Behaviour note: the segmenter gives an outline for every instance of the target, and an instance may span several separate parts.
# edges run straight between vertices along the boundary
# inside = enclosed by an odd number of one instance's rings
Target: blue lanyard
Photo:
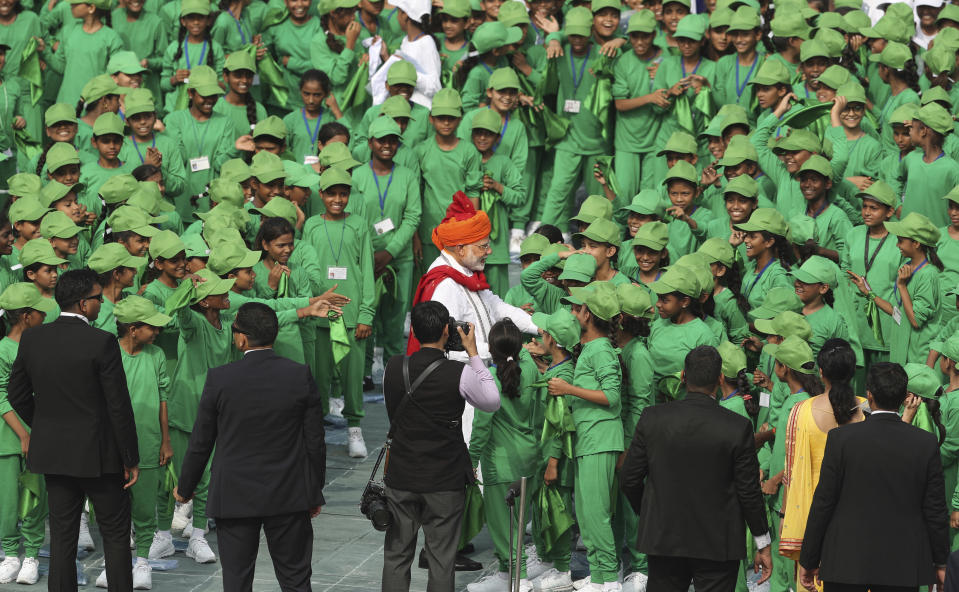
[[[774,262],[778,259],[773,258],[762,268],[756,276],[753,281],[749,288],[745,291],[745,296],[748,297],[752,290],[765,272],[770,266]]]
[[[700,57],[696,65],[690,74],[695,74],[700,66],[702,62],[702,57]],[[681,64],[683,77],[686,78],[687,74],[685,67],[685,61],[682,59],[680,60]]]
[[[547,368],[547,372],[565,363],[571,359],[571,356],[566,356],[564,359],[552,365]]]
[[[735,396],[739,393],[739,389],[736,389],[733,391],[728,395],[722,398],[722,401],[725,401]]]
[[[233,14],[232,10],[227,9],[227,11],[235,22],[238,31],[241,37],[242,42],[245,46],[247,42],[246,36],[243,30],[240,20]]]
[[[378,197],[381,217],[385,218],[385,203],[390,186],[392,182],[395,169],[395,163],[391,167],[391,171],[384,191],[380,192],[380,187],[378,179],[378,176],[373,168],[372,159],[369,164],[376,186]]]
[[[504,137],[508,127],[511,114],[507,113],[501,130],[500,136],[494,144],[493,147],[493,153],[495,153]]]
[[[196,156],[202,156],[203,149],[204,145],[205,137],[209,129],[209,125],[205,126],[201,135],[198,128],[196,118],[191,115],[190,119],[192,124],[195,138],[197,141],[197,150],[199,154]],[[209,123],[209,119],[208,121],[205,123]]]
[[[741,98],[759,60],[759,57],[757,53],[752,64],[742,85],[740,85],[740,66],[738,58],[735,60],[736,68],[736,83],[735,81],[737,98]]]
[[[343,247],[345,232],[345,220],[341,227],[341,236],[338,249],[334,257],[334,261],[337,266]],[[326,219],[321,217],[323,222],[324,230],[330,249],[330,254],[334,251],[329,231],[327,229]]]
[[[313,149],[313,152],[316,152],[318,132],[321,126],[322,110],[322,107],[316,121],[316,128],[311,131],[304,107],[301,111],[302,118],[308,134],[311,140],[311,145]]]
[[[809,216],[814,219],[815,219],[819,217],[824,211],[830,205],[828,201],[825,201],[822,207],[821,207],[814,213]]]
[[[189,48],[188,50],[189,43],[188,39],[184,41],[184,54],[188,71],[189,70],[192,69],[191,61],[189,55]],[[197,63],[198,65],[203,64],[205,56],[207,49],[208,43],[206,39],[204,39],[201,51],[200,57]]]
[[[492,74],[492,69],[484,62],[479,62],[482,67],[488,72],[486,73]]]
[[[570,52],[571,73],[574,90],[573,96],[575,96],[583,80],[585,73],[585,69],[590,57],[592,49],[592,45],[591,44],[579,70],[578,78],[575,68],[574,57],[572,52]]]
[[[899,290],[898,283],[895,284],[894,295],[899,306],[903,305],[902,304],[902,299],[899,294]],[[927,259],[924,259],[922,263],[914,270],[910,279],[914,278],[916,274],[921,268],[925,266],[928,261]]]
[[[131,134],[130,138],[141,162],[142,165],[145,161],[145,160],[138,146],[138,144],[134,136]],[[156,144],[155,137],[155,132],[152,136],[152,142],[151,147],[155,148]]]

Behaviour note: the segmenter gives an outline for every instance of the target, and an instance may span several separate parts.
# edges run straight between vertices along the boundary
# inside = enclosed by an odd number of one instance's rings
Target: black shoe
[[[471,543],[467,543],[463,548],[459,550],[459,553],[465,555],[469,555],[474,553],[475,552],[475,548],[473,544]]]
[[[467,557],[461,553],[457,553],[455,561],[455,571],[479,571],[483,569],[483,565]],[[428,569],[428,563],[425,556],[425,551],[421,549],[419,556],[418,563],[419,568],[424,569]]]
[[[363,392],[370,392],[375,390],[375,385],[371,376],[368,376],[363,378]]]

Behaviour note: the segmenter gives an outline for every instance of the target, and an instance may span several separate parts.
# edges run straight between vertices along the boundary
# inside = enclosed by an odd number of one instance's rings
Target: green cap
[[[884,39],[892,41],[900,36],[901,24],[891,15],[883,15],[875,25],[862,28],[859,33],[867,38],[876,39]]]
[[[744,109],[737,105],[730,104],[723,107],[728,108],[721,120],[721,132],[723,133],[732,126],[737,125],[745,126],[748,130],[750,128],[749,117]],[[722,108],[719,113],[723,113]]]
[[[107,243],[96,249],[90,256],[87,265],[90,269],[100,274],[110,271],[119,267],[127,267],[136,269],[140,269],[146,265],[147,261],[146,257],[137,257],[130,254],[124,245],[117,243]]]
[[[8,218],[11,225],[23,221],[36,221],[41,219],[50,209],[42,205],[37,195],[23,195],[9,207]]]
[[[455,18],[468,18],[470,15],[470,6],[468,0],[444,0],[443,6],[438,12],[438,14],[445,14]],[[500,18],[502,18],[502,5],[501,7]]]
[[[190,70],[189,81],[187,84],[187,89],[196,91],[201,96],[221,95],[225,94],[224,90],[219,86],[217,74],[213,69],[205,65],[199,65],[194,67]]]
[[[118,86],[109,74],[101,74],[90,79],[83,87],[81,91],[81,98],[87,105],[108,95],[117,95],[126,94],[130,89]]]
[[[335,167],[330,167],[323,172],[320,177],[320,188],[324,191],[333,186],[338,185],[345,185],[352,188],[352,178],[348,171]]]
[[[57,210],[53,210],[46,214],[41,221],[40,230],[41,235],[46,238],[58,238],[62,239],[71,238],[77,235],[82,229],[73,222],[71,218],[61,211]]]
[[[942,355],[955,362],[959,362],[959,335],[953,335],[944,342],[943,342],[939,351]]]
[[[685,160],[679,160],[668,170],[665,178],[663,184],[667,186],[670,181],[677,180],[682,180],[691,183],[698,188],[699,177],[694,166]]]
[[[297,214],[296,205],[287,199],[282,197],[275,197],[266,204],[259,208],[251,208],[251,212],[259,213],[263,218],[282,218],[295,225],[297,218]],[[337,169],[327,169],[330,170],[339,170]]]
[[[292,187],[311,188],[319,187],[320,175],[316,174],[311,166],[302,164],[284,159],[283,163],[286,173],[286,179],[285,184]]]
[[[955,58],[956,54],[955,49],[950,48],[943,44],[937,44],[923,56],[925,66],[930,69],[934,75],[951,72],[955,67]]]
[[[619,226],[614,222],[606,218],[596,218],[585,230],[572,236],[587,238],[596,242],[609,244],[618,248],[620,243],[621,231]]]
[[[829,53],[828,57],[833,58],[837,58],[841,57],[846,44],[845,38],[843,34],[831,28],[820,28],[815,35],[815,40],[823,44]]]
[[[906,103],[896,108],[890,116],[889,123],[895,125],[911,125],[912,120],[916,117],[920,108],[920,105],[913,103]]]
[[[843,16],[836,12],[826,12],[817,15],[815,19],[815,25],[817,29],[830,28],[830,29],[841,30],[843,23]],[[853,32],[858,33],[858,29]]]
[[[496,21],[489,21],[480,25],[475,31],[470,40],[471,44],[479,54],[484,54],[507,44],[507,28],[502,22]]]
[[[576,216],[570,218],[570,220],[588,224],[592,223],[595,219],[600,218],[612,219],[612,202],[604,197],[593,195],[589,195],[583,202]]]
[[[616,212],[621,222],[625,220],[630,212],[641,215],[652,216],[657,216],[662,219],[665,215],[665,206],[659,192],[652,189],[642,189],[632,200],[630,204],[621,208]]]
[[[861,3],[856,0],[850,0],[858,6],[844,15],[843,14],[844,26],[844,30],[849,33],[854,33],[858,34],[863,28],[867,28],[871,26],[871,19],[866,13],[861,10]]]
[[[757,182],[751,177],[747,175],[741,175],[730,180],[723,189],[723,195],[734,193],[750,199],[758,200],[759,187]]]
[[[667,245],[669,240],[668,233],[668,225],[662,222],[653,221],[642,225],[633,238],[631,242],[632,247],[642,246],[657,251],[662,251]]]
[[[94,137],[106,135],[116,135],[123,136],[124,132],[124,124],[122,119],[116,113],[106,112],[97,117],[93,127],[93,133]]]
[[[226,58],[222,69],[233,72],[244,70],[256,73],[257,71],[255,60],[247,51],[237,51],[230,53]]]
[[[664,148],[657,153],[657,156],[663,156],[670,152],[682,154],[698,154],[699,150],[696,140],[692,135],[682,131],[676,131],[671,134]]]
[[[608,282],[593,282],[592,287],[585,295],[583,302],[592,314],[605,321],[609,321],[621,312],[619,302],[619,298],[613,285]]]
[[[186,246],[179,236],[173,230],[162,230],[150,239],[149,254],[151,258],[155,258],[171,259],[181,252],[186,252]]]
[[[587,253],[574,253],[567,258],[562,272],[558,277],[559,280],[569,280],[585,282],[591,282],[595,273],[596,265],[596,261],[594,257]]]
[[[208,15],[211,13],[211,9],[209,0],[182,0],[180,16],[186,16],[192,14]]]
[[[340,142],[333,142],[327,144],[320,152],[318,156],[320,164],[326,167],[333,167],[348,171],[362,164],[355,160],[346,145]]]
[[[800,246],[804,245],[809,239],[817,240],[816,221],[803,213],[799,213],[790,218],[788,225],[787,240],[793,244]]]
[[[657,29],[657,24],[655,15],[650,9],[641,9],[630,16],[627,27],[627,33],[637,32],[644,33],[654,33]],[[680,22],[681,23],[688,17],[684,17]],[[677,35],[679,30],[677,27]]]
[[[616,291],[619,301],[621,312],[637,318],[644,318],[650,321],[654,316],[654,309],[648,290],[635,284],[629,283],[624,283],[616,286]]]
[[[221,177],[216,179],[212,180],[209,186],[209,196],[211,201],[217,204],[228,204],[236,208],[242,208],[245,201],[243,190],[239,183]]]
[[[565,251],[570,250],[568,246],[561,243],[550,243],[544,250],[542,254],[543,258],[553,255],[557,255]],[[560,260],[552,267],[554,268],[563,269],[566,262],[565,260]]]
[[[768,290],[764,299],[761,305],[749,311],[749,316],[755,319],[770,319],[775,317],[783,311],[792,311],[798,313],[802,310],[803,304],[796,294],[794,288],[790,287],[775,287]]]
[[[872,185],[858,194],[861,199],[872,199],[882,204],[895,209],[899,207],[899,198],[893,189],[885,182],[881,180],[874,180]],[[959,195],[957,195],[956,200],[959,201]]]
[[[255,124],[252,134],[254,139],[263,135],[274,137],[284,141],[288,134],[288,129],[282,119],[274,115],[271,115]]]
[[[798,337],[793,336],[785,339],[779,344],[768,344],[764,346],[763,351],[785,366],[799,373],[810,375],[815,374],[815,363],[812,350],[806,341]]]
[[[775,16],[770,23],[773,36],[787,38],[798,37],[804,40],[809,40],[811,29],[799,11],[782,11],[777,11]]]
[[[43,297],[38,288],[32,282],[19,282],[9,285],[0,295],[0,307],[3,311],[30,308],[48,314],[58,310],[54,299]]]
[[[785,338],[783,339],[792,337],[807,341],[813,337],[813,332],[811,326],[805,316],[800,313],[789,310],[784,310],[771,319],[762,318],[755,321],[755,327],[760,332],[769,335],[776,335]]]
[[[872,62],[877,62],[888,67],[896,70],[900,70],[904,69],[906,62],[912,59],[912,54],[908,47],[901,43],[890,41],[880,54],[870,54],[869,59]]]
[[[71,144],[63,142],[57,142],[51,146],[47,152],[46,165],[48,171],[55,171],[61,167],[74,164],[78,165],[81,164],[77,149]]]
[[[242,159],[237,158],[226,161],[221,167],[220,172],[220,178],[240,183],[248,180],[252,175],[249,167]]]
[[[842,66],[837,65],[833,65],[826,68],[816,80],[821,84],[831,89],[836,90],[840,88],[846,83],[850,81],[851,76],[848,70]]]
[[[118,322],[123,323],[143,323],[155,327],[165,327],[173,318],[159,311],[150,300],[137,295],[128,295],[115,304],[113,312]]]
[[[145,237],[153,237],[160,231],[152,224],[156,224],[166,221],[166,216],[159,216],[155,217],[138,207],[129,205],[122,205],[115,210],[107,217],[106,222],[115,234],[117,232],[130,231]]]
[[[805,261],[802,266],[792,271],[792,275],[795,280],[805,284],[815,284],[820,283],[828,285],[831,288],[835,288],[838,284],[838,267],[830,260],[820,256],[814,255]]]
[[[696,252],[702,256],[707,263],[719,263],[728,268],[732,267],[735,262],[735,251],[728,241],[719,237],[712,237],[705,241]]]
[[[937,24],[945,20],[953,21],[959,25],[959,6],[947,2],[941,9],[936,20]]]
[[[613,8],[618,11],[622,11],[622,3],[618,0],[592,0],[590,8],[592,13],[596,13],[606,8]],[[679,0],[670,0],[674,2]]]
[[[819,139],[813,132],[803,129],[793,129],[790,133],[779,142],[774,149],[775,152],[782,152],[799,151],[804,150],[815,153],[821,151],[821,145]]]
[[[112,176],[100,186],[98,193],[105,205],[110,205],[125,202],[137,192],[139,188],[139,184],[135,177],[129,174],[122,174]]]
[[[128,75],[141,74],[149,70],[142,66],[140,61],[137,56],[133,51],[119,51],[111,55],[106,69],[107,73],[114,74],[119,72]]]
[[[674,37],[690,39],[696,41],[702,40],[707,26],[707,21],[701,14],[689,14],[681,19],[678,24]]]
[[[846,97],[848,103],[860,103],[864,104],[867,103],[865,89],[856,80],[851,80],[841,86],[836,91],[838,96]]]
[[[164,212],[172,212],[176,209],[173,204],[164,199],[156,182],[144,181],[139,183],[138,189],[127,201],[127,205],[138,207],[153,216],[159,216]]]
[[[702,291],[699,281],[695,278],[695,274],[691,273],[688,268],[679,266],[671,266],[660,278],[648,286],[657,295],[669,294],[674,292],[678,292],[695,299],[701,295]]]
[[[387,85],[395,85],[402,84],[415,86],[417,81],[417,73],[413,64],[409,61],[401,60],[393,63],[387,72]]]
[[[744,351],[739,347],[727,341],[724,341],[718,346],[717,350],[721,357],[722,363],[721,368],[722,376],[730,378],[734,378],[738,376],[740,371],[744,371],[747,366],[746,356]]]
[[[751,31],[760,28],[761,24],[759,15],[757,10],[749,6],[739,6],[730,19],[730,23],[727,32],[738,31]]]
[[[498,20],[508,28],[524,24],[530,24],[530,18],[526,7],[522,2],[514,1],[510,1],[502,3],[498,16]]]
[[[912,212],[905,217],[900,221],[888,221],[884,224],[888,232],[898,237],[914,240],[928,247],[935,247],[940,238],[940,232],[932,222],[925,216],[916,212]]]
[[[950,132],[954,129],[954,121],[950,113],[941,105],[937,103],[929,103],[922,106],[913,118],[920,121],[924,124],[938,133],[944,135]]]
[[[582,6],[578,6],[572,8],[567,12],[564,25],[564,30],[567,35],[577,35],[587,37],[591,35],[592,24],[593,18],[590,10]]]
[[[745,161],[758,162],[758,153],[746,135],[736,135],[731,138],[722,157],[718,162],[719,166],[737,166]]]
[[[715,10],[709,15],[709,28],[716,29],[729,26],[734,13],[730,8],[721,8],[717,6]]]
[[[520,89],[520,84],[519,79],[516,73],[512,68],[505,67],[494,70],[489,79],[487,87],[495,90],[512,89]]]
[[[906,373],[908,381],[907,386],[907,391],[926,399],[937,399],[943,394],[942,385],[939,381],[940,376],[938,371],[924,364],[916,363],[909,363],[902,366]]]
[[[182,240],[186,248],[186,258],[208,258],[210,253],[210,249],[204,240],[201,234],[197,233],[183,235]]]
[[[263,150],[253,156],[252,163],[250,168],[251,176],[264,183],[269,183],[277,179],[285,178],[286,174],[281,159],[273,153]]]
[[[125,116],[128,118],[134,115],[145,113],[153,113],[156,111],[155,104],[152,93],[147,89],[143,88],[139,88],[131,91],[127,96],[124,103],[125,111]]]
[[[75,108],[64,103],[56,103],[48,108],[45,112],[44,118],[45,126],[50,127],[57,123],[62,122],[79,123],[75,114]]]
[[[7,179],[9,193],[14,196],[18,197],[38,194],[42,189],[42,183],[39,177],[32,173],[21,172],[13,175]]]
[[[449,116],[459,118],[463,116],[462,101],[460,94],[455,89],[449,88],[443,88],[434,95],[430,112],[430,116]]]
[[[401,95],[396,95],[388,98],[382,103],[380,113],[393,119],[401,117],[411,118],[411,108],[408,100]]]
[[[936,46],[954,51],[959,48],[959,30],[952,27],[943,27],[936,35],[935,40]]]
[[[699,286],[700,294],[704,294],[713,290],[714,286],[714,279],[708,262],[703,256],[697,253],[690,253],[683,256],[676,262],[675,267],[684,269],[692,273]]]
[[[198,302],[211,295],[219,295],[228,293],[235,283],[235,279],[221,279],[209,269],[204,268],[195,273],[205,281],[201,282],[196,285],[196,294],[192,301],[194,303]]]
[[[492,109],[479,109],[473,118],[472,123],[472,130],[476,130],[480,129],[489,131],[499,136],[501,132],[502,123],[502,119],[499,113]]]
[[[220,242],[215,245],[210,254],[207,264],[207,268],[218,276],[224,275],[235,269],[251,268],[259,262],[261,253],[247,249],[242,243],[228,242]]]
[[[536,327],[549,334],[562,347],[568,351],[572,350],[580,341],[581,328],[576,318],[568,309],[560,307],[551,314],[539,312],[533,314],[531,320]]]
[[[747,232],[752,232],[765,231],[778,236],[785,237],[787,233],[788,228],[784,218],[775,208],[759,208],[753,211],[748,221],[735,225],[735,229]]]
[[[40,238],[36,238],[25,243],[19,254],[20,267],[27,267],[36,263],[54,266],[67,263],[67,260],[61,258],[56,255],[50,242],[46,239]]]
[[[79,184],[68,186],[55,181],[50,181],[44,187],[39,196],[42,204],[47,207],[52,207],[52,205],[72,192],[76,193],[83,185]]]
[[[528,255],[542,255],[544,251],[549,245],[549,241],[544,235],[537,233],[532,233],[523,240],[521,244],[520,255],[521,258]]]
[[[375,117],[370,125],[368,132],[369,137],[379,139],[393,135],[398,137],[402,136],[402,132],[399,126],[392,117]]]
[[[805,161],[799,170],[799,176],[801,176],[803,172],[810,171],[816,172],[827,179],[831,179],[833,172],[829,161],[822,156],[815,154]]]

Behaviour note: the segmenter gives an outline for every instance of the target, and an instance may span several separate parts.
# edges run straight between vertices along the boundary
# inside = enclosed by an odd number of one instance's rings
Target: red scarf
[[[419,281],[414,297],[413,306],[421,302],[431,300],[437,285],[445,279],[452,279],[470,291],[477,292],[491,288],[482,272],[475,272],[472,276],[468,276],[448,265],[442,265],[430,269]],[[411,329],[408,342],[407,356],[420,350],[420,343],[416,338]]]

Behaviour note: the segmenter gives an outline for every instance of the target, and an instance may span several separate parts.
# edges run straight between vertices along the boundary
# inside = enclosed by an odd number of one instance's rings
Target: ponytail
[[[516,399],[520,397],[521,370],[518,359],[522,349],[523,339],[521,333],[512,320],[507,317],[493,325],[488,336],[490,353],[497,372],[497,377],[501,386],[502,393],[511,399]]]
[[[924,251],[926,257],[929,263],[936,267],[940,272],[944,271],[944,264],[938,255],[936,247],[934,246],[921,245],[921,247]]]
[[[182,57],[184,49],[184,44],[186,37],[186,30],[185,26],[181,23],[179,27],[178,34],[178,43],[176,52],[173,58],[174,66],[177,61]],[[212,54],[212,51],[208,52]]]
[[[41,153],[39,157],[35,173],[38,176],[42,177],[42,172],[45,166],[48,152],[53,144],[49,142],[46,146]]]
[[[829,399],[837,425],[843,425],[847,423],[854,417],[857,405],[856,398],[851,383],[855,370],[856,359],[855,355],[848,342],[842,339],[833,338],[826,341],[817,357],[817,361],[823,376],[830,381]]]

